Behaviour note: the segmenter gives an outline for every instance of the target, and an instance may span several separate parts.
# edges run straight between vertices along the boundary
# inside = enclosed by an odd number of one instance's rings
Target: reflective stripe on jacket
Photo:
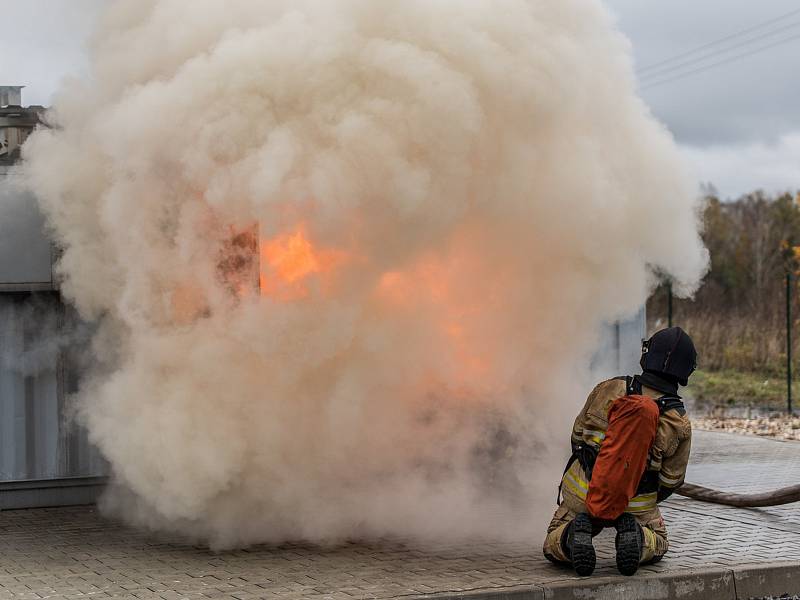
[[[584,471],[578,461],[575,461],[565,473],[562,480],[563,484],[563,489],[585,502],[589,486],[589,482],[586,479]],[[634,513],[641,513],[649,511],[656,507],[657,501],[657,492],[636,495],[629,502],[625,512]]]

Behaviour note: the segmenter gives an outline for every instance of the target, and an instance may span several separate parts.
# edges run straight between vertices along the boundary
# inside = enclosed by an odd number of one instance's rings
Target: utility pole
[[[667,281],[667,301],[668,323],[668,327],[672,328],[673,324],[673,301],[672,286],[671,281]]]
[[[792,415],[792,329],[791,306],[792,275],[789,271],[786,276],[786,316],[787,366],[786,371],[787,375],[787,404],[788,414]]]

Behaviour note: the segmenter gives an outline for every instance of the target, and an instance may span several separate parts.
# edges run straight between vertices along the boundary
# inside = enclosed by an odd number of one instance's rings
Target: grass
[[[685,389],[683,395],[694,400],[698,408],[709,409],[717,407],[724,408],[742,408],[751,407],[762,410],[785,410],[787,402],[786,376],[780,376],[773,373],[764,373],[730,370],[708,371],[699,370],[692,375],[689,386]],[[792,387],[794,404],[800,404],[800,382],[795,381]]]

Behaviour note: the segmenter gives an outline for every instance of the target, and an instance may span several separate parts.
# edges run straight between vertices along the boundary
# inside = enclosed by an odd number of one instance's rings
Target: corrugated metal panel
[[[0,294],[0,487],[3,482],[27,480],[53,480],[65,478],[104,476],[108,470],[107,465],[98,452],[89,442],[85,430],[66,419],[67,397],[77,390],[79,372],[69,352],[75,350],[74,338],[80,341],[80,336],[72,336],[65,326],[67,309],[60,303],[58,294],[49,292],[37,294]],[[643,309],[634,319],[607,326],[604,332],[604,348],[596,357],[594,368],[600,374],[610,376],[637,373],[641,339],[645,333],[645,314]]]
[[[53,289],[52,262],[52,245],[45,232],[45,223],[34,197],[11,186],[5,172],[7,168],[0,166],[0,212],[3,216],[0,220],[0,291],[29,291],[47,289]]]
[[[107,467],[98,451],[89,444],[86,432],[66,418],[67,395],[76,389],[77,375],[69,355],[69,336],[65,329],[65,309],[54,292],[41,294],[0,294],[0,482],[25,480],[104,475]]]

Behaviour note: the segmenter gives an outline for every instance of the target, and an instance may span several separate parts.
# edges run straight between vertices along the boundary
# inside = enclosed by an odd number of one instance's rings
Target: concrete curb
[[[509,588],[498,588],[405,597],[409,600],[693,600],[748,600],[762,597],[800,594],[800,562],[734,565],[730,568],[687,569],[679,572],[649,573],[627,578],[617,576],[580,579],[575,578]]]
[[[766,596],[779,597],[785,593],[790,596],[800,594],[800,562],[787,562],[778,564],[773,564],[766,568],[762,564],[740,565],[733,568],[738,598],[749,599],[753,597]]]

